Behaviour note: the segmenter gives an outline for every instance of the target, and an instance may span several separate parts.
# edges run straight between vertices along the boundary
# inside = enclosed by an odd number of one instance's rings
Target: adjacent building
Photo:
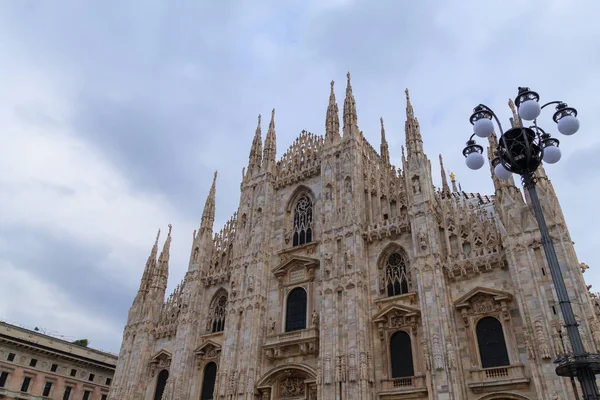
[[[0,322],[0,399],[8,399],[39,400],[43,399],[62,400],[107,400],[118,358],[114,355],[78,345],[37,332],[2,322]]]
[[[535,218],[526,196],[512,178],[502,182],[492,175],[494,194],[464,193],[452,176],[449,181],[440,158],[441,185],[434,187],[433,168],[407,91],[406,96],[405,148],[389,149],[382,120],[380,151],[376,151],[359,129],[355,100],[349,74],[341,121],[332,83],[323,136],[303,131],[277,161],[274,111],[263,143],[260,117],[242,179],[239,208],[221,230],[213,232],[216,197],[216,174],[208,195],[198,231],[193,232],[188,270],[181,284],[165,299],[169,267],[171,227],[159,256],[158,236],[145,266],[138,292],[129,311],[110,400],[313,399],[558,400],[576,399],[577,382],[556,376],[554,359],[571,352]],[[536,174],[539,195],[587,351],[600,351],[600,324],[582,274],[586,266],[579,263],[554,187],[541,166]],[[399,168],[390,162],[391,151],[401,154]],[[498,143],[494,135],[489,140],[490,159]]]

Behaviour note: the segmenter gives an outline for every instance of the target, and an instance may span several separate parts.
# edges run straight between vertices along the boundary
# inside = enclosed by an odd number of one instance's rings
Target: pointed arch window
[[[499,320],[493,317],[483,317],[477,324],[476,331],[482,366],[482,368],[490,368],[510,365],[505,339],[504,337],[502,325]]]
[[[307,307],[307,294],[304,288],[299,287],[292,290],[288,295],[286,307],[286,319],[285,330],[286,332],[306,329]]]
[[[226,312],[227,300],[227,293],[218,293],[213,300],[210,307],[208,319],[206,329],[207,332],[212,333],[223,332],[225,325]]]
[[[169,371],[165,369],[162,369],[158,375],[157,380],[154,398],[154,400],[161,400],[166,386],[169,375]]]
[[[200,400],[212,400],[215,387],[216,376],[217,368],[216,364],[214,362],[210,362],[205,366],[204,370],[201,396]]]
[[[293,246],[297,246],[306,244],[312,242],[313,227],[312,202],[307,195],[302,195],[299,199],[294,210],[294,223],[293,242]]]
[[[404,331],[398,331],[391,336],[390,341],[390,353],[392,378],[398,378],[414,376],[414,370],[412,352],[411,339],[408,333]]]
[[[396,252],[390,255],[387,260],[385,266],[385,277],[384,282],[388,297],[408,293],[409,289],[409,278],[407,272],[406,260],[405,260],[404,256]]]

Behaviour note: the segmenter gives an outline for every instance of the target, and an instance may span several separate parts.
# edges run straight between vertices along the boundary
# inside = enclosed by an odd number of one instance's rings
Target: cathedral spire
[[[380,152],[383,162],[387,165],[391,164],[390,163],[389,149],[385,134],[385,131],[384,124],[382,116],[380,119],[381,127],[381,139]]]
[[[172,225],[169,224],[168,236],[164,244],[158,260],[158,267],[156,279],[158,279],[158,286],[162,289],[166,289],[168,279],[169,267],[171,236]]]
[[[271,118],[270,122],[264,145],[263,160],[262,167],[264,172],[269,172],[273,173],[275,169],[276,155],[276,138],[274,117],[275,113],[275,109],[273,109],[271,114]]]
[[[261,116],[259,113],[258,118],[258,122],[251,148],[249,158],[249,162],[246,176],[251,177],[260,170],[262,162],[262,144],[261,121]]]
[[[214,222],[215,214],[215,203],[216,185],[216,181],[218,172],[216,171],[214,172],[213,181],[208,196],[206,200],[204,208],[200,226],[199,235],[206,231],[212,232]]]
[[[334,81],[332,80],[330,84],[331,86],[329,101],[326,114],[326,126],[325,143],[331,143],[336,141],[340,138],[339,127],[340,127],[338,106],[336,101],[334,89]]]
[[[158,242],[160,235],[160,229],[159,229],[153,246],[150,254],[147,260],[141,281],[139,290],[144,291],[148,289],[151,278],[156,268],[158,248]]]
[[[406,98],[406,120],[405,125],[406,145],[408,154],[408,158],[411,158],[413,155],[423,153],[423,146],[422,137],[420,131],[419,123],[417,119],[414,115],[413,107],[411,103],[408,89],[405,90]]]
[[[352,88],[350,78],[350,71],[347,74],[347,80],[346,95],[344,103],[344,113],[343,120],[344,118],[343,135],[345,137],[355,137],[358,135],[357,116],[355,101],[352,91]]]
[[[451,193],[450,190],[447,180],[447,179],[443,163],[443,159],[441,154],[439,154],[439,158],[441,171],[442,185],[442,197],[449,197]]]

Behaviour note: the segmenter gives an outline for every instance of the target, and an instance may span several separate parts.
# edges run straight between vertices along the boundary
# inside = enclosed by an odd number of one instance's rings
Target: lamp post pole
[[[577,377],[581,386],[584,400],[600,400],[595,374],[600,373],[600,355],[587,353],[584,347],[555,250],[548,229],[537,194],[535,172],[542,162],[554,163],[560,160],[559,140],[553,138],[541,128],[537,126],[537,119],[542,109],[549,105],[556,104],[556,111],[553,117],[558,126],[558,130],[565,135],[573,135],[578,129],[577,111],[562,102],[551,102],[540,106],[538,94],[526,88],[520,88],[515,103],[519,109],[520,125],[504,132],[497,116],[489,107],[482,105],[476,107],[470,120],[474,128],[474,132],[463,151],[468,168],[479,169],[485,163],[482,146],[476,144],[473,136],[488,137],[494,132],[493,118],[496,122],[501,134],[492,164],[496,176],[500,179],[507,179],[514,173],[521,176],[523,185],[527,190],[541,236],[541,241],[551,273],[559,304],[569,339],[574,353],[562,355],[554,362],[558,364],[555,372],[560,376]],[[523,120],[533,121],[533,126],[528,128],[523,126]]]

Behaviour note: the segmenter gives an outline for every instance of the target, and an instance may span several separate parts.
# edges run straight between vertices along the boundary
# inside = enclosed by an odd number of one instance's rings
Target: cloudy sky
[[[0,318],[16,324],[36,326],[71,339],[87,337],[93,347],[118,352],[123,325],[157,229],[174,224],[170,288],[183,278],[193,230],[197,227],[214,169],[219,171],[216,227],[220,227],[237,208],[241,170],[246,164],[258,112],[266,116],[275,107],[279,157],[303,128],[322,135],[330,81],[335,79],[338,101],[343,100],[346,71],[351,71],[361,129],[377,149],[379,144],[379,116],[384,118],[393,161],[397,166],[404,137],[404,88],[409,87],[428,153],[437,168],[437,153],[443,153],[447,170],[454,172],[466,191],[492,193],[488,169],[474,173],[466,168],[461,150],[471,130],[468,120],[472,107],[481,102],[493,107],[506,122],[511,113],[506,104],[520,86],[531,86],[546,100],[563,99],[579,110],[582,127],[577,136],[563,137],[563,161],[547,168],[561,201],[580,259],[591,266],[585,277],[600,291],[600,260],[597,235],[589,228],[600,224],[596,203],[600,185],[597,128],[600,124],[600,31],[597,20],[600,4],[597,0],[468,1],[318,0],[200,1],[196,0],[64,1],[9,0],[0,2],[0,277]],[[546,112],[542,126],[552,127],[551,112]]]

